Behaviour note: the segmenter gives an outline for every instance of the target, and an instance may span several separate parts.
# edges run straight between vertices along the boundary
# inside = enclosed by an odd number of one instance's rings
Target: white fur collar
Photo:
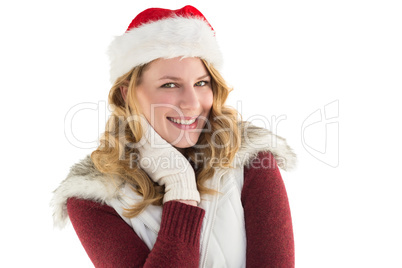
[[[119,197],[119,189],[124,186],[124,182],[118,177],[110,177],[96,169],[89,154],[71,167],[66,179],[62,181],[59,187],[54,191],[54,195],[50,204],[53,209],[53,215],[54,225],[61,228],[65,226],[68,221],[68,217],[66,203],[68,198],[73,197],[88,199],[107,204],[114,198]],[[294,168],[296,164],[296,155],[287,144],[285,139],[273,134],[266,129],[254,126],[244,121],[244,125],[242,131],[242,143],[240,148],[236,155],[234,162],[234,166],[246,165],[261,152],[269,151],[274,155],[279,167],[285,170],[290,170]]]

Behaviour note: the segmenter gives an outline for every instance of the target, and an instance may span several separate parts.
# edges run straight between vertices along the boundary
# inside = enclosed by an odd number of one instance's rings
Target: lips
[[[182,130],[189,130],[196,129],[198,125],[199,121],[199,116],[195,116],[191,117],[182,117],[178,118],[172,117],[167,117],[167,118],[171,123],[174,126]]]
[[[185,125],[189,125],[193,124],[196,121],[198,117],[192,117],[182,118],[178,118],[168,117],[168,121],[169,120],[175,123]]]

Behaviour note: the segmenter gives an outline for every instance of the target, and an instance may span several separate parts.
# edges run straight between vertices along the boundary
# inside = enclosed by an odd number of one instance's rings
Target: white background
[[[108,75],[108,61],[105,52],[113,36],[122,34],[135,15],[151,6],[176,9],[190,3],[200,9],[215,29],[225,60],[223,75],[234,89],[227,103],[240,109],[245,119],[268,118],[277,133],[285,138],[298,155],[299,165],[294,172],[282,172],[287,189],[293,218],[297,267],[402,267],[401,171],[401,106],[398,91],[402,91],[402,10],[399,1],[265,1],[212,1],[24,1],[2,1],[0,7],[1,47],[0,51],[1,115],[1,204],[0,238],[1,248],[0,267],[88,267],[92,266],[71,225],[61,231],[53,228],[49,203],[53,191],[66,176],[71,165],[94,150],[98,136],[104,129],[107,96],[110,86]],[[75,142],[65,132],[65,118],[70,118],[70,126]],[[329,116],[324,113],[320,122],[310,125],[326,105]],[[72,115],[76,105],[89,108]],[[276,123],[271,120],[272,116],[283,119]],[[85,142],[77,147],[77,141]],[[261,120],[255,124],[267,123]]]

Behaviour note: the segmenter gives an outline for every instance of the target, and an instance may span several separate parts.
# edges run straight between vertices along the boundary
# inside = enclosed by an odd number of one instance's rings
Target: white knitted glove
[[[143,136],[139,143],[141,144],[138,148],[140,154],[139,165],[149,176],[152,180],[160,185],[165,185],[165,194],[163,199],[163,203],[173,200],[192,200],[200,202],[200,195],[197,188],[194,170],[187,159],[176,149],[159,135],[143,116],[140,116],[143,130]]]

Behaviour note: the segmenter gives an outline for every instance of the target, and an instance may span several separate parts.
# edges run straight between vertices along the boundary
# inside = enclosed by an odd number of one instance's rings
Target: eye
[[[167,83],[165,84],[164,84],[160,87],[163,88],[173,88],[177,86],[173,83]]]
[[[208,84],[208,82],[206,81],[200,81],[196,83],[195,86],[204,86]]]

